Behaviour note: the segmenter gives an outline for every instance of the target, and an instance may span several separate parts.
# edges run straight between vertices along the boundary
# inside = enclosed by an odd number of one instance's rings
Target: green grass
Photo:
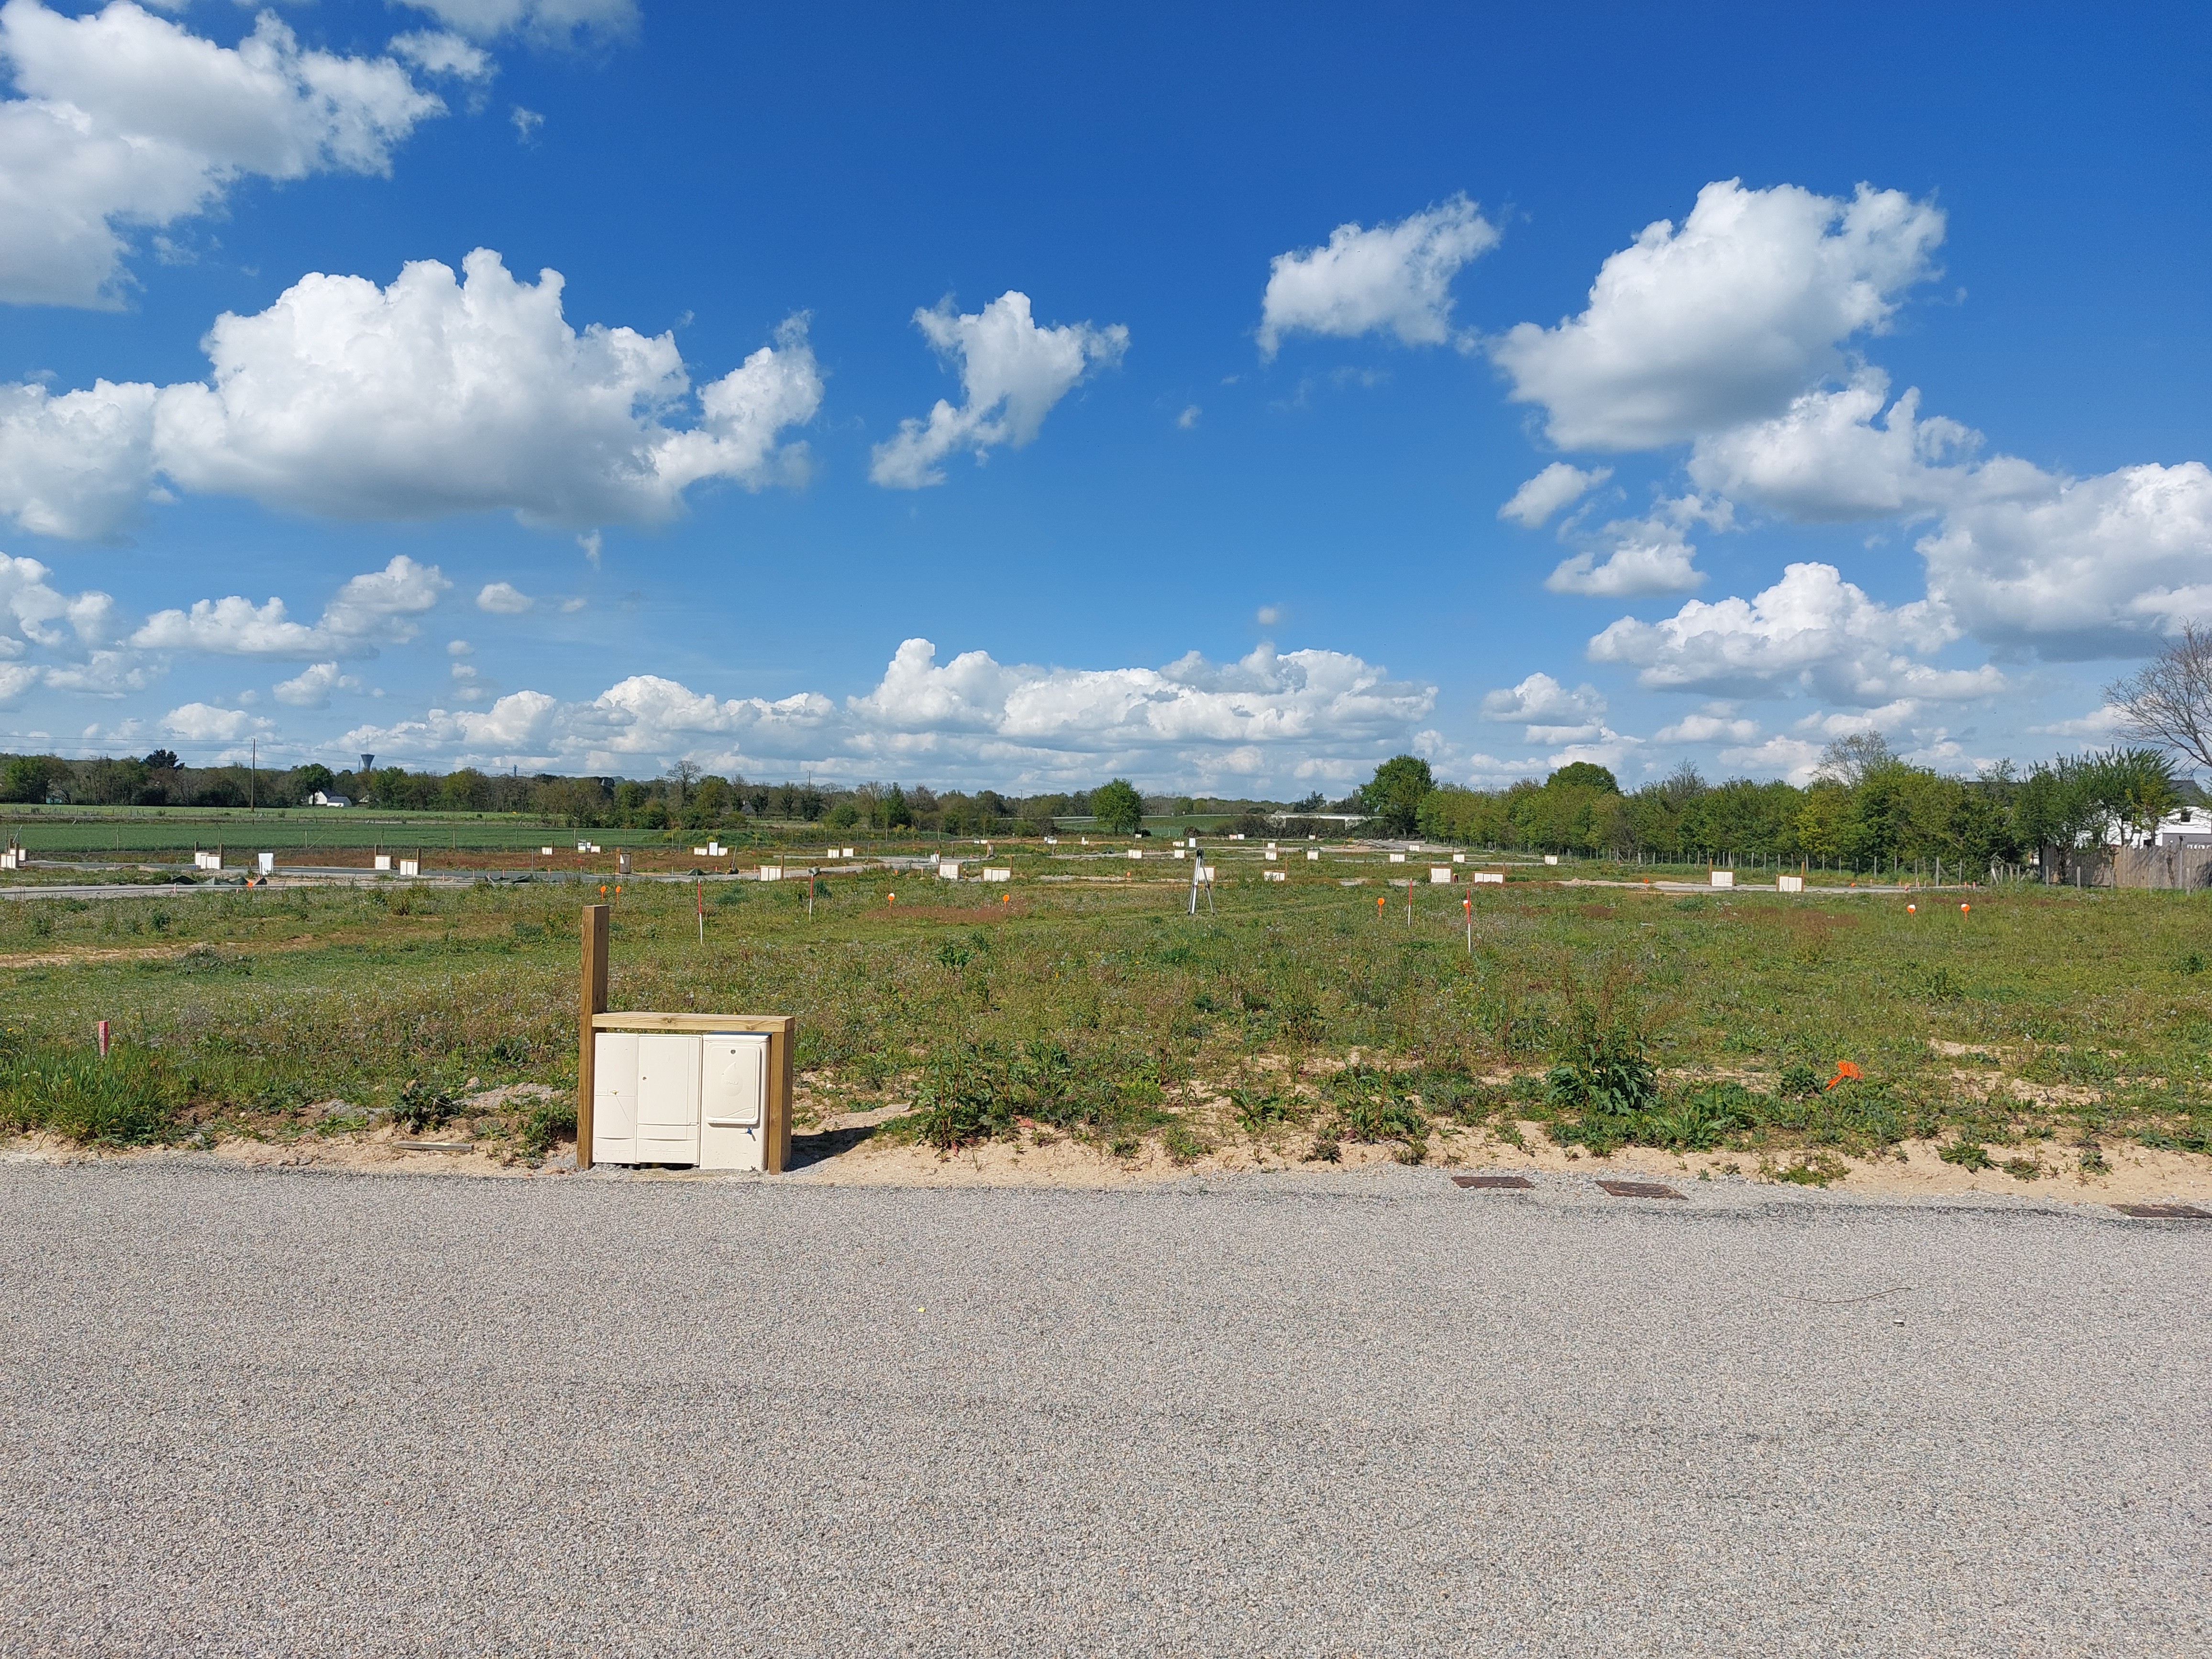
[[[920,1137],[948,1148],[1039,1125],[1108,1148],[1293,1137],[1299,1147],[1366,1141],[1426,1157],[1435,1133],[1480,1123],[1510,1139],[1529,1121],[1561,1142],[1858,1155],[1913,1135],[1995,1149],[2064,1135],[2203,1149],[2212,1131],[2212,978],[2185,966],[2212,946],[2212,896],[2026,890],[1979,893],[1970,916],[1888,898],[1667,897],[1518,881],[1479,893],[1474,951],[1467,950],[1461,890],[1416,884],[1407,921],[1402,867],[1343,854],[1263,886],[1255,845],[1224,858],[1216,915],[1188,917],[1174,863],[1079,858],[1080,848],[994,849],[1018,871],[1012,889],[939,884],[919,873],[842,872],[806,915],[805,883],[732,884],[714,890],[702,947],[688,885],[629,884],[616,911],[612,992],[616,1007],[796,1013],[799,1063],[820,1103],[913,1103]],[[295,889],[91,902],[59,898],[0,903],[0,978],[11,1014],[4,1121],[98,1140],[162,1139],[227,1123],[274,1135],[310,1132],[312,1102],[395,1108],[407,1085],[450,1097],[512,1081],[573,1085],[578,887],[538,883],[460,889]],[[87,1062],[94,1022],[113,1021],[123,1060]],[[497,1132],[540,1145],[559,1128],[526,1131],[521,1112]],[[1991,1081],[2032,1086],[2033,1103],[1986,1092]],[[1842,1059],[1865,1078],[1821,1091]]]

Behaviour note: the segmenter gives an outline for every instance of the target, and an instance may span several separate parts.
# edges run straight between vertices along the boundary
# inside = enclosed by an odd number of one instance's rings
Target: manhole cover
[[[1490,1176],[1461,1175],[1450,1177],[1455,1185],[1462,1188],[1529,1189],[1534,1183],[1525,1177],[1517,1176]]]
[[[2212,1220],[2212,1212],[2196,1206],[2183,1204],[2122,1204],[2112,1206],[2124,1214],[2136,1218],[2187,1220]]]
[[[1624,1180],[1600,1180],[1597,1183],[1606,1193],[1615,1197],[1681,1200],[1685,1195],[1672,1188],[1658,1182]]]

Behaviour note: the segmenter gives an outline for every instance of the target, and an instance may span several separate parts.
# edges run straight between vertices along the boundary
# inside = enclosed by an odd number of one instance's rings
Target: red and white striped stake
[[[703,945],[703,926],[704,917],[703,897],[703,877],[697,880],[696,910],[698,919],[699,941]]]
[[[104,1060],[108,1056],[111,1044],[111,1029],[109,1021],[103,1018],[96,1023],[96,1038],[99,1054]]]

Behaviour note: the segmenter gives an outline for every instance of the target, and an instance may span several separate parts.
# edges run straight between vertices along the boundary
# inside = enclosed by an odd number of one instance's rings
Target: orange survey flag
[[[1838,1061],[1836,1074],[1824,1086],[1824,1090],[1831,1090],[1846,1079],[1863,1080],[1863,1073],[1855,1062],[1845,1060]]]

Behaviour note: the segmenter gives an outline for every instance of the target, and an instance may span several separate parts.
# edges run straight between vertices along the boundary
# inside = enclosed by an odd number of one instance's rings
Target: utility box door
[[[702,1039],[699,1165],[703,1169],[763,1170],[769,1040],[764,1034],[709,1034]]]
[[[635,1162],[693,1165],[698,1162],[701,1037],[689,1034],[650,1033],[637,1036],[637,1117]]]
[[[592,1157],[594,1162],[628,1164],[636,1163],[638,1057],[640,1037],[635,1033],[599,1032],[594,1037],[593,1120]]]

